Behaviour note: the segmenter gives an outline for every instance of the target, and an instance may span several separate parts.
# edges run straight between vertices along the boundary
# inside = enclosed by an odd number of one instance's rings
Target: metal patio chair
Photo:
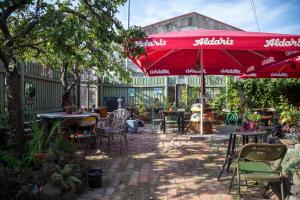
[[[271,182],[280,182],[281,186],[281,199],[284,200],[283,178],[281,170],[281,164],[284,157],[287,151],[287,146],[282,144],[262,144],[252,143],[243,146],[238,156],[236,166],[233,173],[230,184],[229,193],[231,189],[233,184],[233,180],[236,174],[237,175],[238,199],[240,199],[240,188],[242,179],[246,181],[246,186],[248,186],[247,181],[266,182],[270,183]],[[275,161],[279,161],[273,169],[270,165],[270,163]],[[267,185],[261,185],[266,189]],[[262,186],[260,185],[252,185],[255,186]]]
[[[105,128],[104,129],[107,135],[108,139],[108,149],[110,146],[111,139],[112,139],[117,135],[119,136],[120,144],[120,152],[121,154],[122,146],[122,137],[124,138],[125,142],[126,150],[127,148],[127,144],[128,144],[126,132],[125,121],[130,117],[130,113],[128,110],[124,109],[117,109],[109,114],[107,123],[108,122]]]

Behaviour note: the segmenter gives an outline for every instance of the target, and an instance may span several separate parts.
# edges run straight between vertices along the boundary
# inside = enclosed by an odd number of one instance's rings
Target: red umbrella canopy
[[[295,58],[290,59],[277,63],[273,64],[269,66],[258,69],[249,69],[246,74],[245,74],[239,78],[300,78],[300,56]]]
[[[295,35],[279,34],[238,31],[214,30],[206,30],[201,29],[197,30],[156,34],[148,36],[145,40],[136,40],[134,44],[144,47],[146,55],[142,55],[137,58],[130,57],[133,62],[139,66],[146,74],[151,76],[178,75],[200,75],[202,66],[205,74],[215,75],[219,74],[228,75],[241,75],[251,68],[260,68],[274,64],[295,56],[300,55],[300,35]]]

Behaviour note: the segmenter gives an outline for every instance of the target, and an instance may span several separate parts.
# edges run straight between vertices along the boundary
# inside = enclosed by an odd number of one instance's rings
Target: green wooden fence
[[[123,97],[125,100],[125,105],[130,106],[134,104],[142,104],[151,105],[151,104],[155,98],[159,99],[162,104],[168,95],[168,88],[173,87],[177,84],[184,84],[188,86],[191,93],[193,87],[200,87],[200,77],[196,76],[187,76],[179,77],[171,76],[169,77],[134,77],[129,84],[123,84],[107,80],[101,81],[100,86],[101,93],[100,98],[100,104],[105,105],[105,98],[114,97]],[[205,81],[206,91],[209,93],[209,97],[214,98],[214,96],[218,94],[220,88],[225,87],[225,80],[224,76],[205,76]],[[133,96],[129,95],[133,93]],[[161,91],[161,93],[156,91]]]
[[[50,69],[34,63],[23,63],[18,66],[22,69],[20,75],[22,78],[22,71],[24,71],[24,83],[20,85],[24,86],[24,93],[23,97],[24,107],[25,121],[31,120],[37,113],[58,111],[61,110],[60,105],[60,98],[62,95],[63,90],[61,82],[59,78],[59,73]],[[2,117],[5,113],[6,98],[5,83],[5,71],[3,67],[0,62],[0,114]],[[34,90],[34,96],[30,96],[29,92]]]
[[[192,88],[200,85],[200,78],[196,76],[190,76],[188,77],[134,77],[130,83],[126,84],[109,81],[100,81],[100,83],[95,85],[99,90],[98,93],[99,100],[98,104],[103,105],[105,98],[114,97],[124,97],[126,105],[130,106],[134,104],[145,104],[150,106],[155,98],[159,99],[163,103],[168,95],[168,91],[170,87],[173,87],[177,84],[182,82]],[[59,77],[60,73],[58,72],[34,63],[24,63],[19,66],[24,75],[24,83],[22,84],[24,88],[24,97],[23,99],[24,103],[25,121],[31,120],[37,113],[50,112],[61,110],[60,106],[60,102],[63,91],[62,85]],[[0,117],[4,115],[6,102],[5,79],[5,71],[0,61]],[[225,80],[224,76],[206,76],[205,82],[208,89],[214,93],[214,90],[225,86]],[[33,87],[36,93],[32,98],[29,94]],[[74,100],[75,98],[74,91],[72,95]]]
[[[61,110],[60,106],[60,102],[63,91],[62,85],[59,76],[59,72],[50,69],[34,63],[27,63],[23,64],[25,73],[24,72],[25,81],[24,85],[25,95],[25,102],[24,106],[25,116],[25,120],[29,120],[38,113],[58,111]],[[30,87],[35,88],[35,97],[30,97],[26,94]]]

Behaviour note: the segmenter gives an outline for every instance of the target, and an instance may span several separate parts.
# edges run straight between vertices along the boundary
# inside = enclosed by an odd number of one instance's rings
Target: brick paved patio
[[[209,152],[208,141],[202,140],[190,140],[186,135],[170,134],[151,134],[151,128],[147,127],[139,130],[140,134],[129,134],[128,150],[123,149],[121,156],[119,152],[119,140],[115,139],[109,152],[105,140],[102,149],[102,154],[99,150],[87,156],[89,166],[104,169],[104,174],[102,188],[94,189],[89,188],[79,199],[84,200],[89,200],[93,199],[102,200],[109,200],[130,199],[134,200],[153,199],[177,199],[184,200],[188,199],[207,200],[227,200],[234,199],[235,195],[229,195],[228,190],[230,174],[224,176],[220,182],[216,178],[223,160],[221,157],[218,161],[215,156],[209,158]],[[250,190],[243,192],[243,199],[265,199],[262,197],[263,189]]]

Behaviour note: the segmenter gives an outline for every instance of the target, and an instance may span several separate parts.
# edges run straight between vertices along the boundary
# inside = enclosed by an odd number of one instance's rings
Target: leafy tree
[[[227,83],[227,91],[224,87],[221,91],[220,95],[214,99],[214,105],[215,109],[220,110],[224,107],[229,109],[233,107],[242,109],[243,108],[265,108],[269,107],[280,108],[283,98],[286,99],[287,105],[292,104],[295,106],[299,106],[300,102],[300,79],[238,79],[234,82],[231,78]]]
[[[7,72],[6,76],[8,88],[8,101],[9,119],[15,144],[17,149],[21,150],[23,146],[22,136],[24,123],[22,118],[23,114],[20,95],[20,80],[18,63],[24,61],[36,61],[60,69],[62,73],[62,80],[64,88],[64,100],[69,99],[69,92],[71,88],[77,81],[79,72],[84,68],[93,69],[100,74],[110,73],[110,71],[116,71],[116,75],[123,77],[125,76],[125,72],[122,67],[121,58],[126,55],[124,48],[128,49],[134,55],[141,53],[140,49],[135,47],[129,38],[141,38],[144,36],[136,26],[126,31],[115,17],[118,7],[126,2],[125,0],[114,0],[110,1],[102,0],[81,0],[77,1],[65,0],[50,1],[36,0],[5,0],[0,3],[0,58],[4,64]],[[69,74],[76,75],[71,81]]]
[[[18,62],[25,58],[24,57],[25,52],[30,49],[34,50],[38,53],[42,51],[38,45],[46,41],[37,39],[39,31],[35,27],[43,20],[52,16],[48,15],[48,10],[55,8],[52,5],[48,4],[43,1],[21,0],[17,1],[9,0],[5,0],[0,3],[0,56],[1,60],[4,64],[6,71],[8,106],[10,127],[13,134],[13,138],[17,149],[20,150],[23,146],[22,136],[24,124],[22,117],[24,114],[22,109],[20,92],[21,94],[19,71]]]

